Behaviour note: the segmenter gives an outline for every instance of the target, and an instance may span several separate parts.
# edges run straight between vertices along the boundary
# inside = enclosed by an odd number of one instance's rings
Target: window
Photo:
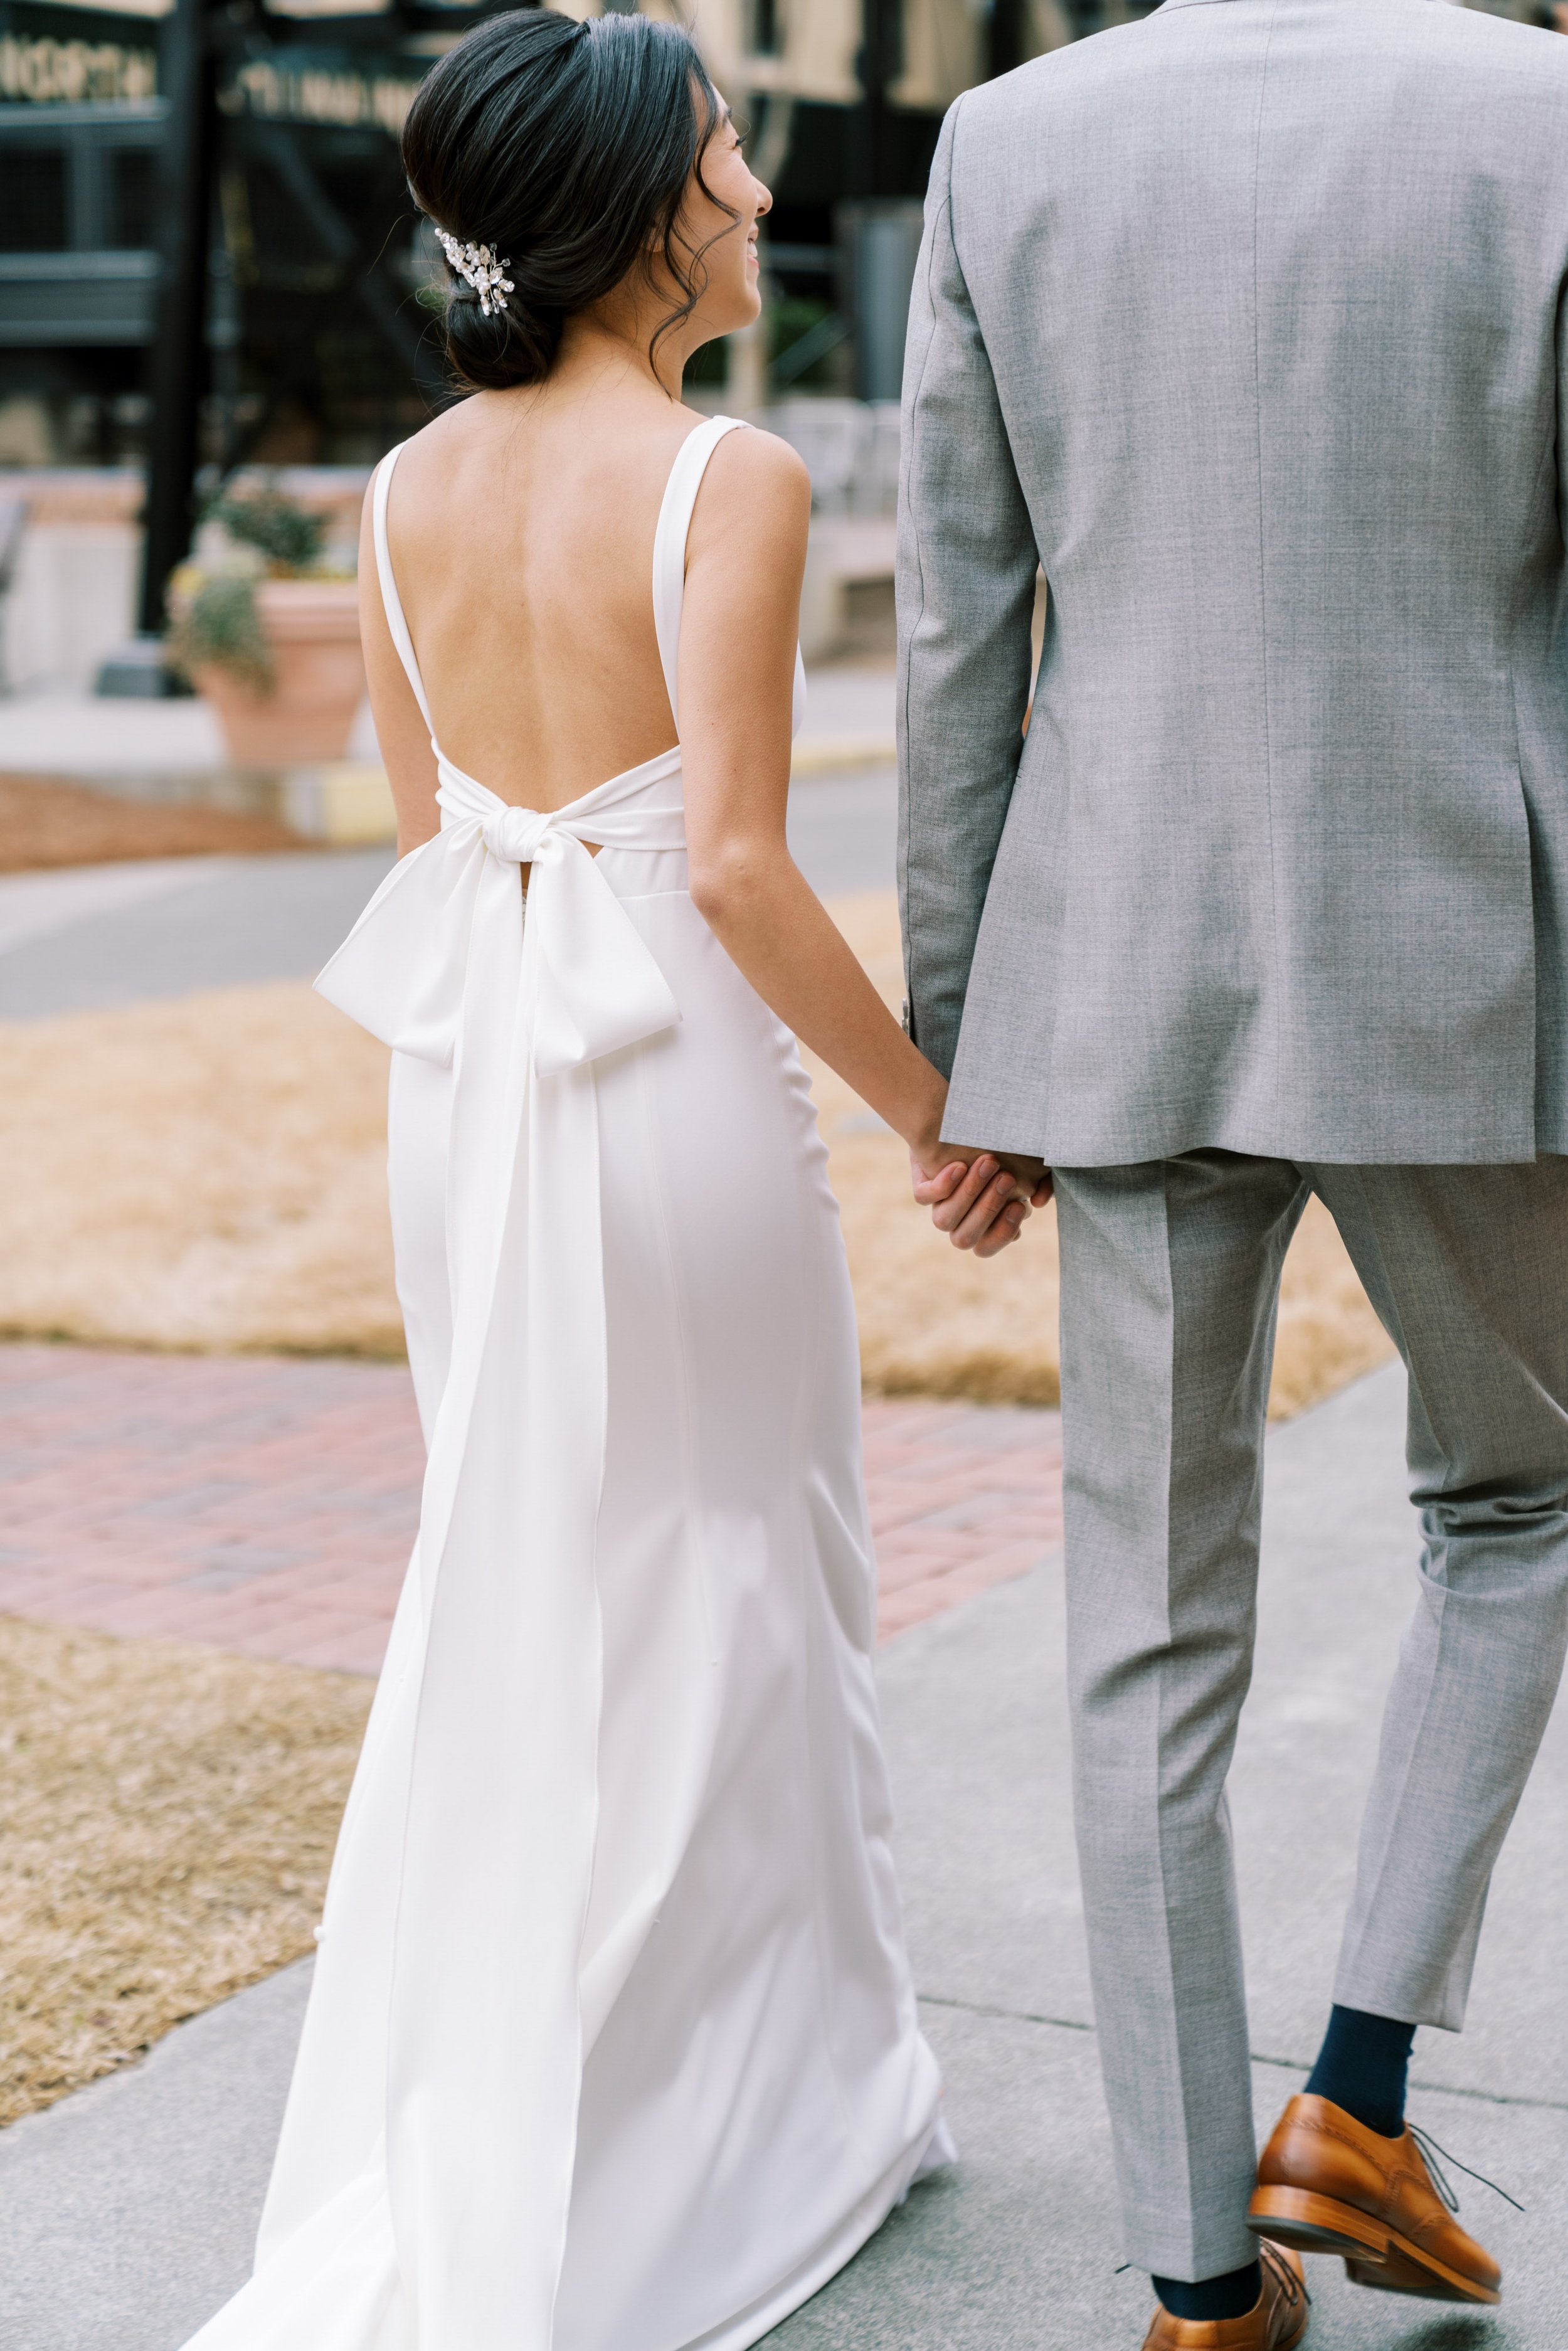
[[[149,147],[117,146],[110,149],[105,158],[108,181],[107,228],[106,244],[113,249],[145,249],[157,244],[153,194],[157,154]]]
[[[779,55],[783,46],[783,31],[780,0],[747,0],[746,14],[747,47],[749,54],[766,56]]]
[[[67,159],[64,148],[44,146],[28,138],[0,148],[0,251],[15,253],[64,251],[68,246]]]

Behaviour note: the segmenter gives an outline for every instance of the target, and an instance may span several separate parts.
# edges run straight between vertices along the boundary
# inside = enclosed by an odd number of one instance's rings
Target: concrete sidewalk
[[[886,1732],[901,1818],[898,1850],[924,2019],[945,2065],[961,2165],[916,2191],[862,2257],[770,2339],[796,2351],[1132,2351],[1148,2318],[1146,2282],[1121,2274],[1070,1827],[1058,1556],[1033,1572],[900,1635],[881,1656]],[[1258,1673],[1232,1784],[1251,1975],[1260,2126],[1301,2079],[1321,2032],[1383,1691],[1413,1593],[1414,1531],[1402,1492],[1402,1374],[1394,1366],[1271,1437]],[[0,2337],[8,2351],[172,2351],[244,2275],[306,1981],[298,1968],[171,2035],[145,2063],[0,2136]],[[1561,1964],[1568,1868],[1561,1825],[1568,1785],[1568,1719],[1560,1708],[1496,1877],[1469,2029],[1462,2039],[1424,2032],[1416,2042],[1415,2116],[1465,2162],[1497,2178],[1531,2209],[1524,2217],[1461,2179],[1466,2220],[1505,2263],[1505,2308],[1485,2316],[1355,2291],[1324,2261],[1312,2263],[1315,2351],[1561,2351],[1568,2337],[1558,2197],[1568,2153],[1568,2040]]]
[[[197,695],[142,700],[99,697],[73,686],[32,688],[0,699],[0,772],[71,777],[153,798],[179,796],[180,784],[222,774],[230,764],[222,729],[213,706]],[[890,657],[828,663],[810,673],[807,716],[796,745],[798,773],[812,773],[884,762],[894,756],[895,670]],[[358,711],[344,757],[354,762],[380,759],[374,725],[367,700]]]

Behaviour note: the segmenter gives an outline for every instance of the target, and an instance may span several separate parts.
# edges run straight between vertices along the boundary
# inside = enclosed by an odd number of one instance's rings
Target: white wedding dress
[[[738,2351],[765,2334],[851,2258],[922,2171],[949,2155],[901,1938],[871,1662],[875,1591],[862,1480],[857,1341],[836,1208],[795,1043],[721,949],[686,894],[679,747],[547,816],[506,804],[438,753],[443,831],[394,868],[317,985],[394,1050],[390,1158],[398,1282],[429,1453],[420,1530],[336,1854],[306,2025],[250,2283],[194,2339],[206,2351]],[[653,611],[674,712],[687,524],[706,460],[731,419],[696,427],[674,460],[655,539]],[[383,604],[415,695],[426,702],[389,559],[384,513],[396,451],[381,466],[372,507]]]

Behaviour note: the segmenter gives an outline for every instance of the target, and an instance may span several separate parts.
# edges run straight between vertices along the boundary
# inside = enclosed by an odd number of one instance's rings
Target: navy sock
[[[1416,2026],[1337,2005],[1333,2006],[1326,2035],[1305,2091],[1333,2102],[1375,2133],[1395,2138],[1403,2131],[1407,2068]]]
[[[1247,2315],[1257,2306],[1262,2289],[1261,2265],[1256,2261],[1243,2268],[1215,2278],[1194,2283],[1154,2277],[1152,2283],[1160,2303],[1174,2317],[1202,2323],[1213,2323]]]

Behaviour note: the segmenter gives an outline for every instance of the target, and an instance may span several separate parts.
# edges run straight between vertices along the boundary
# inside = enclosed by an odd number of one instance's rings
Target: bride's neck
[[[601,389],[642,386],[665,399],[679,402],[687,348],[680,328],[662,339],[653,358],[649,350],[665,309],[644,318],[644,306],[627,303],[604,315],[608,306],[573,316],[565,322],[559,350],[549,377],[555,387],[579,396]]]

